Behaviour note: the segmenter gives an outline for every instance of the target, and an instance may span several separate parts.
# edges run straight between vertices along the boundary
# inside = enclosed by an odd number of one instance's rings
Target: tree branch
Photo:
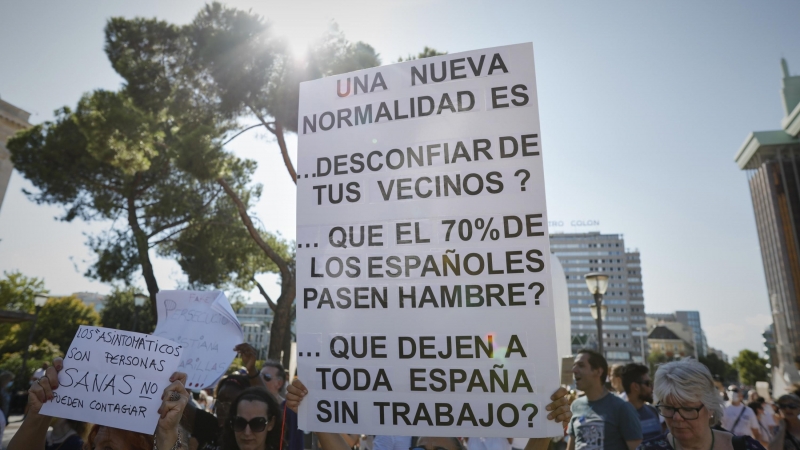
[[[249,104],[247,105],[253,113],[259,120],[263,126],[276,136],[284,163],[289,174],[295,184],[297,183],[297,175],[291,159],[289,158],[287,146],[284,137],[282,125],[277,121],[269,123]],[[274,125],[274,128],[269,125]]]
[[[262,296],[266,299],[269,306],[272,311],[275,312],[277,308],[277,306],[263,288],[261,284],[253,277],[252,280],[256,285],[258,289]]]
[[[169,223],[159,227],[151,232],[152,233],[147,234],[147,238],[149,239],[166,230],[182,224],[187,222],[192,219],[190,215],[186,217],[182,218],[173,222]]]
[[[293,279],[288,263],[275,252],[262,238],[258,231],[254,226],[247,212],[247,208],[236,193],[222,177],[218,177],[216,182],[224,189],[226,193],[236,206],[241,219],[250,235],[265,254],[270,259],[278,266],[282,279],[286,282]]]
[[[224,146],[240,135],[249,130],[263,125],[259,123],[260,124],[255,124],[247,127],[243,129],[227,140],[223,143],[222,142],[221,146]]]

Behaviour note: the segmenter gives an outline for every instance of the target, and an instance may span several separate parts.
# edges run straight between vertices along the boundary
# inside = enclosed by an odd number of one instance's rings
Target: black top
[[[218,421],[216,416],[208,412],[196,408],[192,433],[191,436],[199,441],[198,450],[217,450],[221,449],[222,437],[222,428],[218,426]]]

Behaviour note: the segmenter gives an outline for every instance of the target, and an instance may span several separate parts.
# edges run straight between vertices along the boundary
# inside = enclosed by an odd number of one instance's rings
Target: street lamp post
[[[635,327],[634,330],[637,331],[641,331],[642,335],[640,337],[639,335],[641,347],[642,361],[643,364],[646,364],[646,353],[644,339],[647,333],[647,328],[645,327]]]
[[[38,315],[41,309],[47,301],[48,297],[42,294],[35,294],[34,298],[35,312],[31,327],[25,348],[23,356],[22,367],[22,371],[23,377],[27,377],[27,362],[29,355],[29,347],[31,346],[38,318]]]
[[[609,276],[601,273],[593,272],[585,275],[585,279],[588,289],[594,298],[595,304],[591,306],[592,317],[595,319],[597,327],[597,333],[598,351],[604,356],[602,321],[607,317],[607,307],[602,304],[603,296],[607,290]]]
[[[146,301],[150,297],[140,293],[136,293],[138,294],[134,294],[134,318],[133,331],[138,333],[138,319],[139,309],[144,305]]]

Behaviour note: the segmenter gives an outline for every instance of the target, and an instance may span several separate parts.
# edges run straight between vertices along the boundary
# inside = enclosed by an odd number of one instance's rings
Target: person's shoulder
[[[605,396],[603,400],[608,404],[617,407],[625,407],[621,405],[629,405],[632,410],[635,411],[635,408],[626,400],[621,398],[615,394],[611,393]]]
[[[744,444],[744,449],[749,450],[765,450],[761,443],[755,439],[749,436],[736,436],[732,438],[732,444],[736,440],[741,440]],[[734,448],[738,448],[735,445]]]

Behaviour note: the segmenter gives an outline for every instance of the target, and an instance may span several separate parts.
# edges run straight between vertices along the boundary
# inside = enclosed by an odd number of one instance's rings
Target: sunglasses
[[[651,386],[652,382],[652,380],[644,380],[637,383],[644,386]]]
[[[265,381],[270,382],[273,378],[271,374],[265,373],[261,375]]]
[[[268,419],[265,417],[257,417],[250,420],[249,421],[244,418],[240,416],[236,416],[235,418],[231,419],[232,426],[235,432],[244,432],[248,425],[251,431],[255,433],[261,432],[265,430],[267,425]]]
[[[422,446],[419,446],[415,447],[410,447],[409,450],[450,450],[442,447],[437,447],[429,448]]]
[[[794,404],[779,404],[777,405],[779,409],[789,409],[793,410],[800,409],[800,405]]]

